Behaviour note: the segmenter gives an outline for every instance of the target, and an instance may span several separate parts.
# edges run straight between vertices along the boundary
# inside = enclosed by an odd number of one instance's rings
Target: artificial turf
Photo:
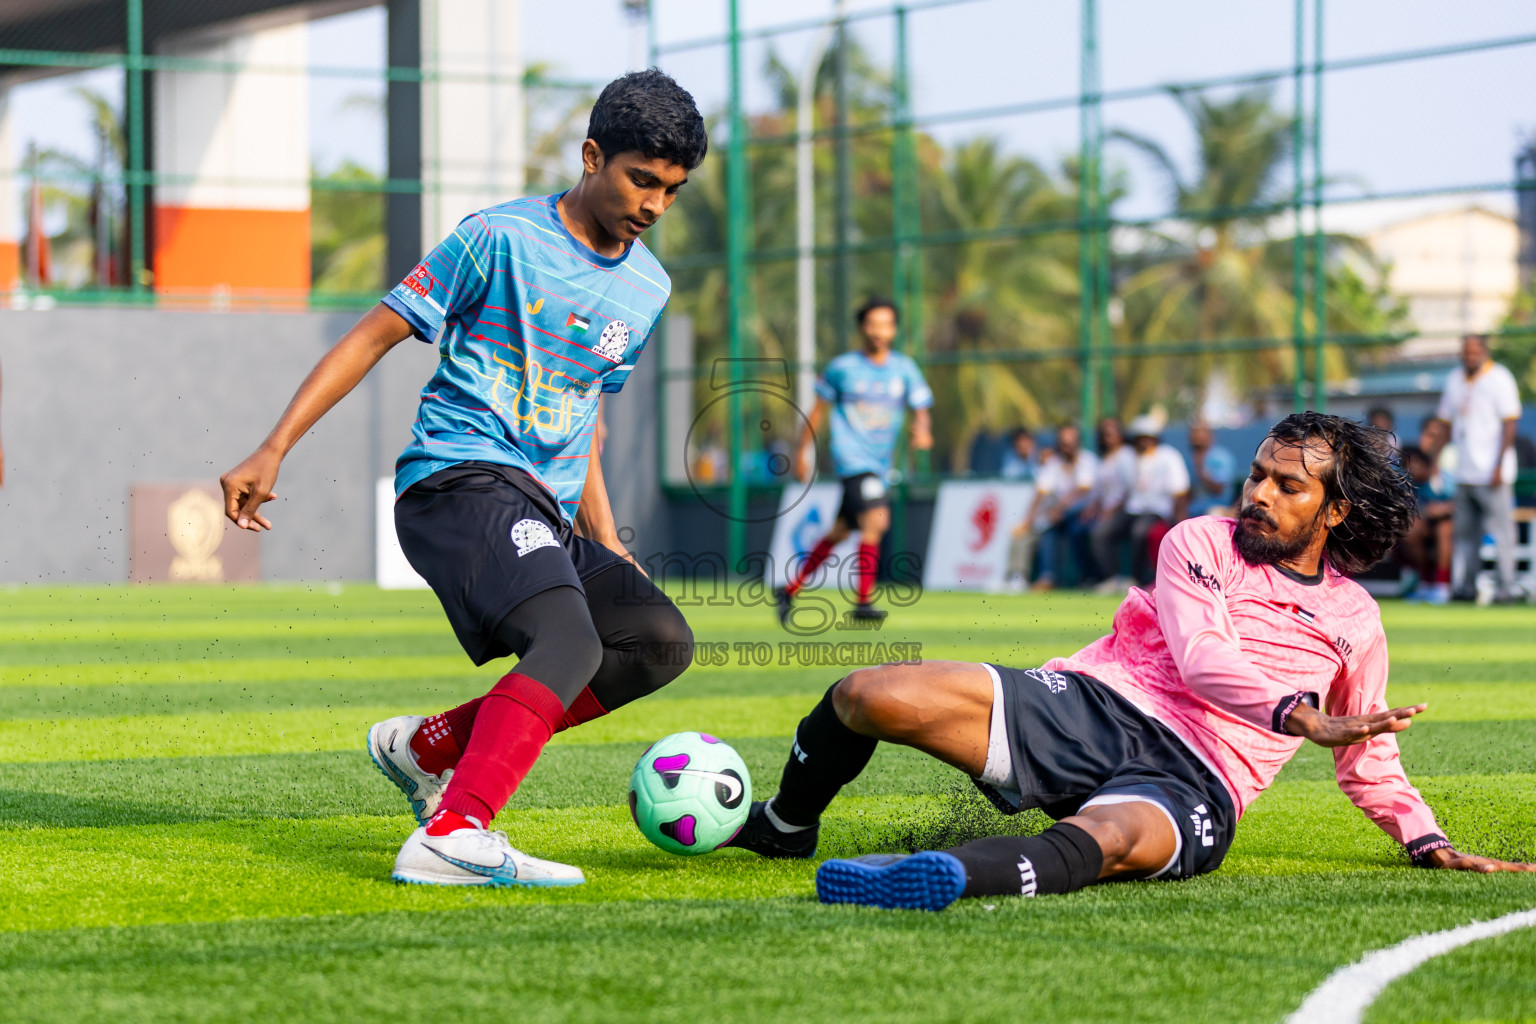
[[[413,827],[403,801],[367,761],[362,730],[385,715],[436,710],[484,691],[505,666],[470,667],[430,594],[324,587],[18,589],[0,595],[0,1017],[7,1020],[352,1020],[363,1014],[486,1013],[531,1020],[1280,1020],[1335,968],[1407,937],[1536,906],[1536,878],[1418,871],[1337,792],[1327,751],[1306,747],[1239,825],[1236,843],[1220,871],[1189,882],[1112,884],[1064,897],[965,901],[938,915],[818,905],[809,863],[766,862],[736,851],[679,859],[648,846],[623,805],[628,771],[648,740],[684,728],[721,734],[743,753],[760,795],[772,792],[794,723],[842,670],[776,664],[782,635],[765,607],[686,606],[700,642],[772,644],[774,664],[698,665],[662,693],[556,739],[498,823],[529,852],[582,865],[590,882],[569,890],[472,891],[393,886],[387,878],[396,848]],[[1386,603],[1395,702],[1430,701],[1430,710],[1401,738],[1404,764],[1461,847],[1500,856],[1536,858],[1536,609],[1409,608]],[[908,751],[885,748],[825,819],[821,856],[946,844],[991,830],[1030,831],[1046,824],[1035,815],[999,818],[951,771]],[[921,642],[923,656],[1034,665],[1105,631],[1115,603],[1073,595],[1000,597],[931,594],[893,615],[878,640]],[[1457,950],[1391,985],[1370,1011],[1369,1021],[1536,1018],[1536,933],[1525,931]]]

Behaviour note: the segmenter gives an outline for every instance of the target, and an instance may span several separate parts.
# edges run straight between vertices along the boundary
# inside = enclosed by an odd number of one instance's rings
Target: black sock
[[[783,772],[779,790],[772,803],[773,812],[788,825],[813,826],[841,788],[858,776],[870,759],[877,745],[877,740],[853,732],[839,719],[833,706],[833,685],[810,713],[798,724],[794,745]]]
[[[1029,896],[1066,893],[1088,886],[1097,881],[1103,865],[1102,851],[1091,835],[1080,827],[1069,823],[1058,823],[1036,836],[1024,838],[1009,836],[987,837],[945,851],[961,860],[966,872],[965,897],[1004,895]]]

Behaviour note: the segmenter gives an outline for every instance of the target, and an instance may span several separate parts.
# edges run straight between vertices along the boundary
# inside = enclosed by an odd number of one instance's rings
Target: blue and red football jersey
[[[569,234],[556,209],[558,194],[516,200],[472,214],[382,301],[408,321],[422,340],[437,343],[441,363],[422,393],[412,440],[396,462],[396,494],[447,466],[466,461],[484,461],[521,468],[552,491],[567,519],[574,515],[585,483],[600,392],[619,392],[651,334],[670,294],[670,278],[639,239],[617,258],[602,257]]]
[[[883,362],[876,363],[862,350],[842,353],[830,361],[815,387],[816,393],[832,405],[831,450],[836,474],[841,478],[873,472],[884,477],[890,473],[897,439],[907,409],[927,408],[933,404],[933,395],[915,361],[905,354],[890,351]]]

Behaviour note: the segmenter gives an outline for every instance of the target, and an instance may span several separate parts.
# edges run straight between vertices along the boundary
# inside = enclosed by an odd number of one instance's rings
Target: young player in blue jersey
[[[912,409],[911,447],[924,450],[932,447],[930,416],[933,395],[914,359],[891,349],[898,332],[898,311],[891,301],[872,297],[856,314],[862,349],[834,357],[816,384],[817,401],[809,416],[797,448],[796,476],[808,482],[813,472],[815,433],[831,411],[831,452],[835,470],[843,486],[842,502],[831,530],[809,551],[793,581],[775,592],[780,623],[787,623],[797,594],[841,542],[857,529],[861,536],[853,574],[857,597],[854,617],[878,622],[887,614],[871,605],[882,539],[890,524],[888,489],[897,439],[907,409]]]
[[[642,573],[618,539],[594,436],[601,392],[619,392],[670,296],[669,278],[638,237],[665,212],[707,151],[705,127],[690,94],[653,68],[618,79],[603,90],[590,116],[580,183],[562,194],[511,201],[470,215],[318,363],[262,446],[222,478],[228,516],[245,530],[271,529],[259,506],[271,499],[282,459],[312,425],[357,385],[385,353],[409,336],[436,344],[440,357],[396,473],[395,527],[407,559],[434,589],[464,650],[477,665],[515,653],[520,661],[487,694],[432,717],[402,716],[373,725],[366,743],[377,766],[405,794],[421,826],[404,842],[392,875],[398,881],[450,885],[573,885],[585,881],[580,869],[527,856],[485,826],[505,806],[553,733],[605,714],[672,681],[691,661],[692,635],[680,612]]]

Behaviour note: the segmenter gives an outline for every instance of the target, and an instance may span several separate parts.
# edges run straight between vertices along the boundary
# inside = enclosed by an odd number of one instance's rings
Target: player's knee
[[[693,633],[682,613],[671,603],[650,610],[646,624],[644,648],[652,655],[640,659],[636,670],[636,686],[648,693],[653,692],[673,681],[691,664],[694,645]]]
[[[894,739],[902,730],[899,705],[892,698],[893,692],[888,669],[882,666],[857,670],[844,677],[833,689],[833,705],[841,721],[855,732],[865,735]]]
[[[594,625],[589,620],[573,623],[568,631],[558,639],[562,648],[560,655],[566,667],[566,678],[582,681],[583,685],[593,677],[601,666],[603,655],[603,645]]]

